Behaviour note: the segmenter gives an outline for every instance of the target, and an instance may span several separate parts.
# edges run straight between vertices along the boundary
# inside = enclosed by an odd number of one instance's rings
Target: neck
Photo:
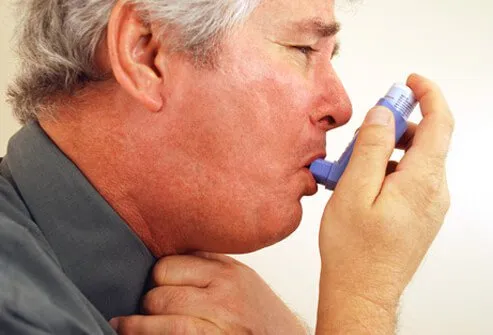
[[[92,100],[91,106],[73,103],[70,109],[60,108],[56,113],[56,120],[40,120],[40,125],[54,142],[74,163],[102,196],[140,238],[156,257],[185,252],[185,242],[179,237],[184,236],[183,228],[168,222],[160,222],[164,216],[158,208],[153,208],[153,202],[148,200],[153,196],[149,187],[156,175],[141,168],[146,165],[148,169],[156,169],[144,154],[151,151],[143,137],[152,137],[152,124],[157,121],[151,115],[147,118],[141,116],[137,117],[133,111],[140,108],[132,108],[132,102],[117,96],[112,99],[106,96],[104,101]],[[89,96],[83,95],[86,101]],[[160,232],[156,235],[156,227]]]

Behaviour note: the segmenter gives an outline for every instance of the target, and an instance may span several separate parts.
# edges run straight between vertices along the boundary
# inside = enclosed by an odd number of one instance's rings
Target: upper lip
[[[323,159],[327,156],[326,155],[325,151],[323,151],[310,155],[309,157],[305,162],[304,167],[309,168],[310,166],[313,162],[314,161],[318,159]]]

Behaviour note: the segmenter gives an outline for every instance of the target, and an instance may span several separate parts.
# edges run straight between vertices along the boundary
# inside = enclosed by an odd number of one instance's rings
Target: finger
[[[437,169],[444,167],[446,158],[449,148],[454,126],[454,120],[445,98],[436,84],[426,78],[416,75],[411,75],[408,80],[408,85],[413,91],[420,104],[420,107],[423,115],[423,119],[415,130],[415,134],[410,148],[401,161],[399,169],[404,168],[408,168],[417,171],[421,171],[424,176],[430,171],[423,170],[422,167]]]
[[[405,150],[407,151],[411,146],[412,145],[414,136],[418,125],[412,122],[408,122],[407,130],[405,132],[400,139],[396,145],[396,148],[399,149]]]
[[[241,262],[234,258],[224,254],[206,252],[202,251],[198,251],[193,253],[193,255],[204,258],[218,261],[224,264],[235,265],[243,267],[248,267],[247,265]]]
[[[216,334],[223,334],[220,328],[211,322],[197,318],[186,316],[177,315],[155,316],[146,316],[134,315],[136,316],[122,317],[113,319],[109,322],[119,335],[166,335],[170,334],[177,335]]]
[[[154,315],[162,315],[166,314],[171,315],[187,315],[195,317],[204,317],[206,310],[210,308],[211,298],[205,291],[199,288],[187,286],[186,287],[178,286],[159,286],[149,291],[144,297],[142,303],[142,309],[145,314]]]
[[[193,255],[210,260],[214,260],[222,262],[228,264],[236,264],[239,262],[238,261],[231,257],[223,254],[215,253],[201,251],[197,251],[192,254]]]
[[[334,193],[355,200],[369,204],[373,203],[381,188],[382,183],[385,177],[386,167],[395,145],[395,128],[393,115],[391,111],[384,107],[378,106],[371,109],[359,131],[349,163],[338,184]]]
[[[197,256],[187,255],[180,255],[178,256],[171,256],[160,259],[153,269],[152,279],[155,286],[169,285],[180,286],[193,286],[201,288],[207,287],[211,282],[215,276],[221,269],[222,263],[216,260],[206,259]]]

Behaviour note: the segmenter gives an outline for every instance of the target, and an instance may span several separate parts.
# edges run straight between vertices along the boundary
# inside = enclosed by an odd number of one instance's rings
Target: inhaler
[[[395,122],[395,138],[397,143],[405,132],[407,128],[407,120],[413,110],[417,105],[417,101],[411,89],[405,85],[396,83],[390,89],[386,95],[377,102],[376,106],[383,106],[391,110],[394,116]],[[339,159],[335,162],[331,162],[320,159],[315,160],[310,166],[310,170],[318,184],[325,185],[328,190],[334,190],[348,163],[352,154],[355,142],[358,132],[356,132],[353,139]]]

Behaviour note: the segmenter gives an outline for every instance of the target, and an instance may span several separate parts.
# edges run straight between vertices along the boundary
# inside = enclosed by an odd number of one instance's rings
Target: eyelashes
[[[308,45],[294,45],[290,47],[297,52],[298,52],[304,55],[308,58],[316,53],[320,52],[320,50],[315,49],[312,47]],[[334,46],[331,57],[331,60],[336,56],[338,55],[340,48],[339,42],[338,44],[337,42]]]
[[[300,45],[298,46],[292,46],[292,48],[303,54],[307,56],[309,56],[318,51],[312,48],[311,46]]]

